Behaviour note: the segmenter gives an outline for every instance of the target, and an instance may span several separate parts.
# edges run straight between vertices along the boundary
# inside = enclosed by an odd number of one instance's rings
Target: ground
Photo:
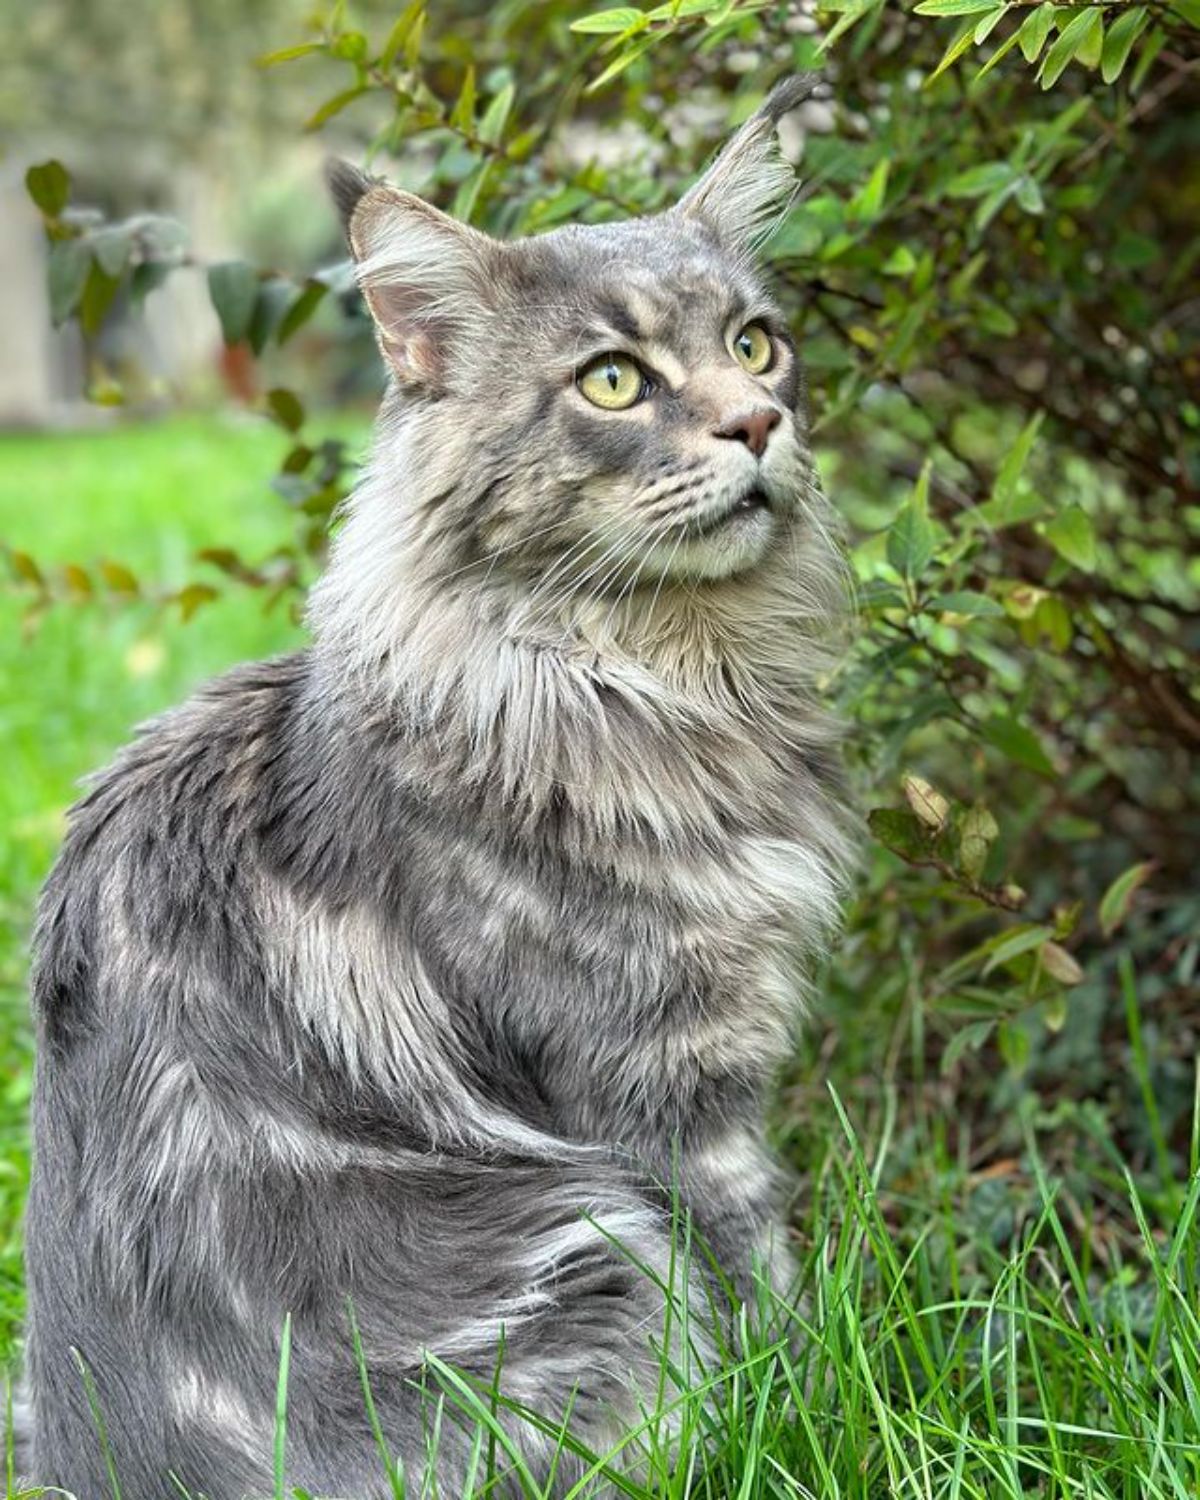
[[[1091,1001],[1108,1026],[1115,1008],[1131,1069],[1119,1074],[1098,1043],[1088,1055],[1100,1081],[1071,1087],[961,1056],[945,1067],[945,1033],[931,1041],[921,1007],[905,997],[899,962],[883,954],[872,996],[847,1000],[844,983],[824,986],[785,1086],[775,1126],[779,1145],[798,1170],[794,1244],[803,1270],[803,1296],[788,1335],[758,1338],[711,1375],[721,1414],[697,1399],[675,1414],[685,1458],[676,1461],[659,1411],[634,1441],[648,1450],[646,1474],[626,1491],[638,1496],[962,1497],[1062,1496],[1154,1500],[1200,1494],[1199,1110],[1192,1108],[1187,1172],[1163,1150],[1155,1104],[1154,1025],[1142,1026],[1139,977],[1128,968],[1101,976]],[[26,1177],[30,1042],[24,981],[31,909],[80,777],[103,761],[134,725],[231,662],[287,648],[301,638],[285,607],[264,615],[260,596],[236,592],[181,622],[177,608],[108,603],[62,604],[27,630],[22,595],[0,595],[4,772],[0,784],[0,1154],[0,1360],[18,1357],[21,1304],[19,1217]],[[142,577],[178,585],[204,575],[193,550],[236,537],[245,556],[261,556],[288,535],[288,517],[263,480],[279,457],[280,435],[255,420],[192,416],[133,428],[0,439],[0,538],[57,563],[119,559]],[[444,1371],[449,1401],[476,1400]],[[277,1492],[286,1494],[285,1446]]]

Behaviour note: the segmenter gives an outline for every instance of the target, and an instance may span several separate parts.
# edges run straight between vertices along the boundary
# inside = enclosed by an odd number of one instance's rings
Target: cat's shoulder
[[[34,944],[34,1009],[55,1026],[83,1013],[101,975],[120,958],[130,976],[160,955],[182,953],[203,942],[205,927],[224,920],[254,812],[262,772],[286,736],[309,679],[309,658],[303,652],[238,667],[203,685],[182,704],[143,724],[109,764],[86,779],[84,793],[68,813],[64,841],[41,894]]]
[[[268,762],[286,736],[310,677],[309,653],[297,653],[241,665],[203,684],[187,700],[138,726],[129,742],[103,767],[84,778],[82,794],[67,813],[65,837],[44,895],[44,905],[69,883],[102,884],[113,863],[132,854],[145,864],[180,851],[202,825],[231,827],[250,804],[259,767]]]
[[[240,665],[204,683],[184,702],[137,726],[131,739],[104,768],[84,778],[84,793],[68,815],[70,827],[83,826],[111,812],[114,804],[139,799],[150,793],[168,798],[198,792],[197,768],[231,775],[252,755],[267,749],[266,741],[285,732],[310,678],[310,653],[303,651]]]

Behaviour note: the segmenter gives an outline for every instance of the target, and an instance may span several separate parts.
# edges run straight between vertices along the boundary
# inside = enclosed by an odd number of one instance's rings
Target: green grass
[[[0,1360],[14,1351],[21,1311],[19,1214],[27,1177],[27,1131],[30,1049],[25,982],[27,941],[35,893],[49,866],[81,777],[104,763],[137,723],[188,694],[200,681],[239,660],[288,649],[302,637],[283,609],[264,615],[258,596],[223,597],[182,624],[177,611],[140,604],[88,603],[52,609],[29,636],[23,628],[28,599],[15,591],[0,591],[0,735],[4,768],[0,781],[0,1210]],[[283,437],[261,420],[196,417],[133,428],[0,438],[0,541],[33,554],[43,566],[120,559],[145,580],[175,587],[206,574],[192,557],[199,547],[234,542],[248,558],[263,555],[290,537],[290,517],[266,483],[283,450]]]
[[[1182,1148],[1159,1119],[1154,1080],[1156,1033],[1143,1022],[1139,977],[1127,960],[1110,982],[1123,1029],[1103,1040],[1115,1086],[1099,1099],[969,1054],[945,1073],[899,954],[880,957],[878,993],[824,1002],[788,1078],[775,1130],[801,1181],[793,1216],[801,1295],[682,1393],[670,1369],[641,1425],[627,1436],[618,1494],[722,1500],[810,1496],[825,1500],[1041,1496],[1075,1500],[1188,1500],[1200,1493],[1200,1108]],[[133,725],[233,661],[290,647],[300,635],[282,614],[263,615],[257,597],[238,593],[204,609],[189,623],[146,605],[68,605],[50,613],[29,640],[21,635],[22,598],[1,594],[4,776],[0,778],[0,1144],[0,1359],[17,1353],[21,1302],[18,1216],[27,1176],[26,1111],[30,1052],[24,983],[26,935],[37,885],[49,864],[79,776],[105,760]],[[198,546],[233,542],[252,557],[289,536],[288,518],[264,482],[281,451],[280,435],[254,423],[194,418],[93,434],[0,439],[0,538],[51,562],[120,558],[146,578],[177,584],[198,574],[189,557]],[[477,1424],[478,1486],[513,1466],[500,1395],[445,1366],[431,1367],[431,1441],[456,1410]],[[286,1366],[281,1369],[276,1493],[287,1495]],[[405,1493],[389,1452],[380,1451],[380,1492]],[[565,1451],[581,1449],[576,1436],[554,1430]],[[584,1455],[602,1473],[606,1455]]]

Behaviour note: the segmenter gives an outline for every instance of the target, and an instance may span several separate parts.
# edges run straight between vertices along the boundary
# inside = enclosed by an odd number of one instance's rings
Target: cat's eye
[[[588,401],[605,410],[621,410],[631,407],[648,393],[649,385],[640,367],[630,357],[616,353],[610,353],[601,356],[583,369],[577,377],[578,388]]]
[[[752,322],[744,327],[735,338],[733,348],[735,356],[743,367],[752,374],[761,374],[770,367],[774,356],[774,347],[770,336],[761,324]]]

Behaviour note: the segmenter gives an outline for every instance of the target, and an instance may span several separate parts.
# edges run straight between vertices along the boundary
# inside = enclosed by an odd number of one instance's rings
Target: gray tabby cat
[[[672,1243],[672,1193],[743,1296],[757,1255],[787,1284],[775,1168],[764,1145],[763,1104],[796,1022],[804,957],[832,926],[845,857],[831,724],[812,701],[831,621],[842,611],[841,574],[806,437],[799,365],[785,322],[755,269],[752,251],[792,188],[773,128],[806,89],[798,79],[780,86],[678,205],[652,218],[500,244],[394,188],[337,168],[332,179],[390,377],[372,456],[312,602],[309,650],[231,672],[146,729],[81,800],[43,899],[37,938],[36,1166],[28,1216],[33,1475],[93,1500],[110,1489],[79,1362],[89,1371],[124,1500],[175,1495],[172,1479],[215,1500],[270,1492],[274,1393],[283,1314],[294,1318],[287,1444],[290,1482],[314,1493],[372,1497],[385,1491],[347,1332],[353,1303],[382,1426],[419,1487],[424,1468],[422,1364],[430,1352],[488,1380],[503,1339],[502,1390],[605,1447],[652,1394],[663,1314]],[[470,1439],[445,1412],[435,1474],[442,1496],[461,1492]],[[699,1269],[684,1284],[700,1358],[716,1338]],[[545,1476],[553,1443],[513,1421],[532,1472]],[[580,1472],[560,1461],[554,1494]]]

